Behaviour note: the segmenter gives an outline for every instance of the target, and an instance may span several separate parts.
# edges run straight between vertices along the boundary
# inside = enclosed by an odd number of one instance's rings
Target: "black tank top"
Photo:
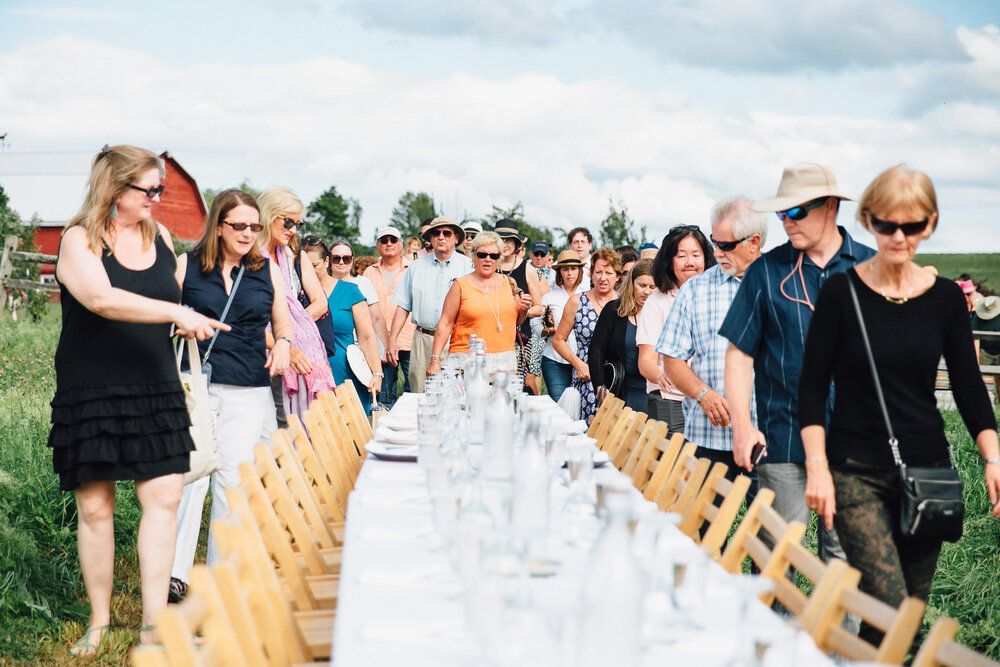
[[[120,385],[144,385],[174,383],[180,388],[170,335],[171,323],[146,324],[111,320],[90,311],[76,300],[70,291],[61,284],[62,329],[55,357],[57,380],[56,400],[75,389]],[[181,292],[175,277],[176,259],[158,232],[154,243],[156,258],[152,266],[143,270],[131,270],[121,265],[109,250],[102,253],[102,262],[112,286],[153,299],[179,303]]]
[[[525,294],[529,294],[528,286],[526,276],[526,268],[530,263],[526,261],[522,261],[518,266],[508,273],[500,271],[510,277]],[[529,319],[527,317],[524,322],[520,325],[519,329],[524,336],[531,337],[531,331]]]

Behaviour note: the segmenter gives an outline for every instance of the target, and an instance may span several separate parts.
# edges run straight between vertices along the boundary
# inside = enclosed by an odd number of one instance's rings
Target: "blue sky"
[[[85,171],[87,159],[104,143],[128,142],[170,152],[206,187],[229,187],[247,177],[256,185],[293,186],[307,202],[331,184],[362,202],[364,233],[371,234],[405,190],[428,190],[449,216],[478,215],[520,200],[533,223],[560,228],[599,223],[610,199],[624,204],[653,237],[679,221],[706,225],[711,202],[738,191],[754,198],[772,195],[783,166],[803,160],[831,166],[846,191],[858,194],[879,171],[901,161],[928,172],[938,187],[942,212],[940,232],[921,248],[926,251],[1000,251],[996,212],[1000,199],[1000,4],[990,1],[856,0],[804,3],[799,0],[506,0],[391,2],[387,0],[174,2],[146,6],[120,2],[69,3],[5,0],[0,5],[0,134],[8,132],[8,153],[0,157],[0,179],[22,214],[64,219],[79,205],[83,188],[79,175],[41,178],[14,174]],[[845,207],[841,222],[861,237],[850,207]],[[31,152],[76,150],[75,154],[40,157]],[[770,246],[783,237],[775,224]]]

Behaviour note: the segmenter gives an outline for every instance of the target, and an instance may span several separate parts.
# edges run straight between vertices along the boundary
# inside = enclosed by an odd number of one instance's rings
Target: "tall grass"
[[[73,493],[60,492],[47,445],[51,401],[55,386],[53,357],[60,330],[59,314],[50,313],[36,323],[0,316],[0,664],[52,663],[68,658],[65,646],[75,640],[86,626],[89,610],[80,576],[76,545],[76,508]],[[120,484],[117,490],[115,525],[118,583],[115,597],[123,590],[138,602],[135,586],[135,536],[141,514],[132,484]],[[118,616],[134,617],[134,603],[116,604]]]

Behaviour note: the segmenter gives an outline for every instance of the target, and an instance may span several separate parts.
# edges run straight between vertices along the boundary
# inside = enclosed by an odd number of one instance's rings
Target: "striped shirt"
[[[724,367],[728,341],[717,333],[740,286],[740,278],[727,276],[718,265],[686,281],[680,289],[667,317],[655,348],[658,353],[689,362],[693,372],[714,391],[724,396]],[[684,435],[686,439],[708,449],[732,451],[733,432],[731,427],[714,427],[699,404],[693,398],[685,397],[683,401],[685,424]]]
[[[767,463],[804,462],[805,458],[798,421],[798,387],[807,332],[813,311],[800,300],[816,304],[820,289],[830,275],[842,272],[875,254],[874,250],[855,241],[843,227],[837,227],[843,239],[840,250],[821,269],[802,252],[801,279],[795,269],[800,253],[788,242],[769,251],[747,269],[741,287],[719,332],[744,353],[754,358],[755,392],[760,399],[756,412],[759,424],[767,442]],[[827,422],[832,411],[833,395],[832,389],[827,409]]]

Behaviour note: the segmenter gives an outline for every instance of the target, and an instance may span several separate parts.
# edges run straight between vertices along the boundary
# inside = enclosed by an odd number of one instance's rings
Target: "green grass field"
[[[49,405],[54,389],[53,356],[59,332],[59,316],[54,312],[40,322],[12,322],[6,314],[0,314],[0,665],[126,664],[141,618],[135,539],[140,513],[132,484],[119,483],[116,511],[116,576],[112,607],[113,633],[102,654],[91,660],[73,660],[67,649],[84,631],[88,612],[76,552],[76,510],[72,494],[60,492],[46,444],[49,428]],[[962,624],[958,637],[963,643],[1000,659],[1000,520],[991,519],[982,477],[983,467],[976,450],[957,413],[945,413],[946,425],[965,483],[967,510],[964,536],[958,544],[944,546],[925,618],[925,630],[940,614],[956,617]]]
[[[932,265],[937,268],[941,276],[953,279],[964,272],[970,274],[977,284],[983,283],[995,292],[1000,293],[1000,254],[917,254],[916,261],[922,265]]]

